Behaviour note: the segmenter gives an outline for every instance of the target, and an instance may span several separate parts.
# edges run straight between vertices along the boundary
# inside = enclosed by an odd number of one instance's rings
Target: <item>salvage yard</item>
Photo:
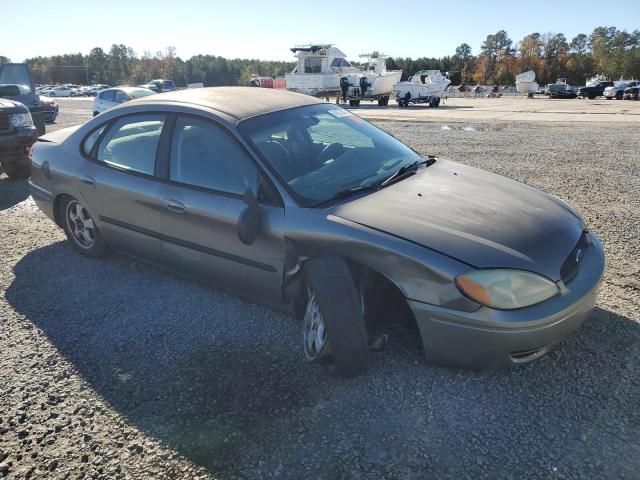
[[[571,204],[604,243],[608,264],[595,311],[583,327],[544,358],[516,369],[474,372],[427,365],[402,329],[389,329],[390,345],[375,354],[370,373],[353,381],[331,377],[325,367],[302,362],[301,324],[286,315],[119,255],[93,261],[74,253],[60,230],[33,205],[26,183],[0,178],[0,478],[201,479],[305,478],[322,479],[539,479],[636,479],[640,465],[640,102],[511,98],[450,99],[438,109],[366,106],[354,110],[418,150],[499,173],[550,192]],[[48,132],[91,119],[91,98],[58,99],[60,115]]]

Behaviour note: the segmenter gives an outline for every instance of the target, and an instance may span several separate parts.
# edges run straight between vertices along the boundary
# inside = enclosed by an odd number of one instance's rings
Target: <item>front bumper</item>
[[[556,344],[574,332],[588,317],[594,306],[597,293],[604,270],[604,253],[600,241],[591,234],[591,243],[585,250],[579,273],[566,285],[561,285],[562,293],[540,304],[517,310],[501,311],[483,307],[473,312],[461,312],[411,300],[407,301],[414,314],[419,328],[426,358],[430,361],[439,364],[474,369],[496,368],[528,362],[543,356]]]
[[[23,128],[12,130],[6,133],[0,133],[0,161],[21,164],[28,164],[28,159],[27,154],[30,147],[34,144],[37,139],[37,130],[35,126],[28,128]]]

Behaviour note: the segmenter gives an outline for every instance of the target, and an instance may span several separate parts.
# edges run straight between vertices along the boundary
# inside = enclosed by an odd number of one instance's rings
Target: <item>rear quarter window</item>
[[[97,129],[92,132],[84,141],[82,148],[83,152],[86,156],[91,156],[91,153],[96,143],[102,134],[106,127],[106,124]]]

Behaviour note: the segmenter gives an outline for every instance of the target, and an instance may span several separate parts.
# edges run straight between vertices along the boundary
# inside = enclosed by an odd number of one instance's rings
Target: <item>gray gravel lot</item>
[[[573,127],[560,123],[462,124],[384,122],[379,125],[423,153],[431,153],[507,175],[555,194],[573,205],[606,244],[607,271],[594,315],[577,333],[540,361],[515,369],[481,372],[445,369],[426,364],[400,331],[392,330],[390,346],[377,354],[369,375],[353,380],[333,379],[323,367],[301,362],[300,324],[285,315],[118,255],[102,260],[90,260],[73,253],[60,231],[33,206],[24,183],[0,178],[0,478],[168,478],[465,479],[638,479],[640,468],[640,194],[640,137],[637,126],[587,123]],[[88,119],[90,100],[62,100],[59,121],[51,130]]]

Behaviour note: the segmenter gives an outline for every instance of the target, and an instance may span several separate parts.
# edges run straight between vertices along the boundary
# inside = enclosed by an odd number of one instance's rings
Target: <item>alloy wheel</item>
[[[96,234],[95,225],[87,210],[77,200],[73,200],[68,203],[66,211],[66,217],[67,225],[73,239],[79,247],[87,250],[92,248],[95,242]]]

